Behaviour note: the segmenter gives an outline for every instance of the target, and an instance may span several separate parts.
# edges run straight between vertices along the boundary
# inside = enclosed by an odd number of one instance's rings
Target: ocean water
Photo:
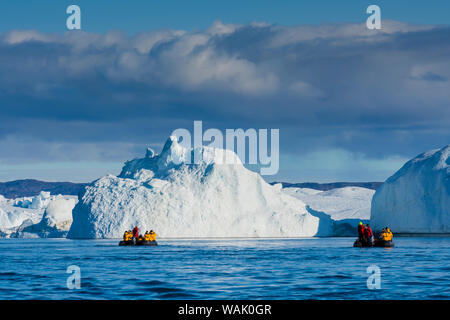
[[[450,238],[395,238],[396,248],[352,248],[353,238],[316,238],[310,239],[297,239],[175,240],[160,240],[158,247],[118,247],[118,240],[16,239],[0,239],[0,299],[450,299]],[[67,280],[72,274],[66,271],[71,264],[80,267],[80,289],[68,289]],[[367,282],[369,275],[366,268],[375,264],[379,269],[380,289],[368,289]]]

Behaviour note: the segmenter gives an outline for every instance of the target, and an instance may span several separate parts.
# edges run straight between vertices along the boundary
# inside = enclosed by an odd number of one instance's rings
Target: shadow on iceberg
[[[329,215],[324,212],[313,210],[308,204],[306,207],[308,213],[320,219],[317,234],[316,236],[321,237],[350,237],[357,236],[357,226],[360,221],[364,223],[369,223],[369,220],[353,219],[333,220]]]

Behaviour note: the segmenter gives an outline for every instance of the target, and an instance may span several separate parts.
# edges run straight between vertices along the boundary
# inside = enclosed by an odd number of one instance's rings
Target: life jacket
[[[385,241],[391,241],[393,239],[393,235],[390,229],[389,228],[385,228],[380,235],[380,238]]]
[[[365,227],[364,225],[358,225],[358,236],[361,237],[364,235]]]
[[[145,242],[146,241],[151,241],[151,235],[147,233],[144,235]]]
[[[366,227],[364,231],[364,235],[368,238],[372,237],[373,235],[373,233],[370,227]]]
[[[156,239],[157,234],[154,232],[153,232],[149,234],[150,238],[150,241],[155,241]]]
[[[388,241],[391,241],[393,238],[393,233],[388,229],[387,228]]]

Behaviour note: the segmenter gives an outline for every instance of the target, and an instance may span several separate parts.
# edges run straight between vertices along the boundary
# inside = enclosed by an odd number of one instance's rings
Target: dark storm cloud
[[[0,162],[74,160],[122,160],[146,144],[161,143],[173,129],[180,127],[192,128],[192,120],[203,120],[206,127],[229,128],[281,128],[281,152],[300,155],[317,150],[347,150],[361,153],[369,157],[410,156],[448,142],[450,115],[450,28],[410,25],[386,20],[381,31],[367,30],[364,24],[351,24],[287,27],[263,24],[239,25],[224,25],[218,22],[205,31],[189,32],[170,30],[144,33],[131,37],[119,32],[111,32],[103,35],[80,32],[70,32],[63,35],[45,34],[33,31],[13,31],[0,36],[0,143],[8,152],[1,152]],[[25,148],[33,148],[26,156]]]

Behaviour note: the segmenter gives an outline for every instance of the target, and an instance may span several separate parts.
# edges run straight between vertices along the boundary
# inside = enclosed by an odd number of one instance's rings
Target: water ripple
[[[364,249],[352,248],[353,239],[340,238],[335,239],[237,240],[180,240],[160,241],[161,246],[148,248],[135,248],[117,247],[117,240],[60,240],[42,239],[30,240],[16,239],[0,240],[0,251],[0,299],[415,299],[450,299],[450,268],[447,263],[450,257],[450,238],[396,238],[396,247],[391,250]],[[374,263],[381,268],[382,290],[368,290],[366,268]],[[68,275],[66,271],[69,265],[78,265],[81,270],[81,290],[68,290],[66,283]]]

